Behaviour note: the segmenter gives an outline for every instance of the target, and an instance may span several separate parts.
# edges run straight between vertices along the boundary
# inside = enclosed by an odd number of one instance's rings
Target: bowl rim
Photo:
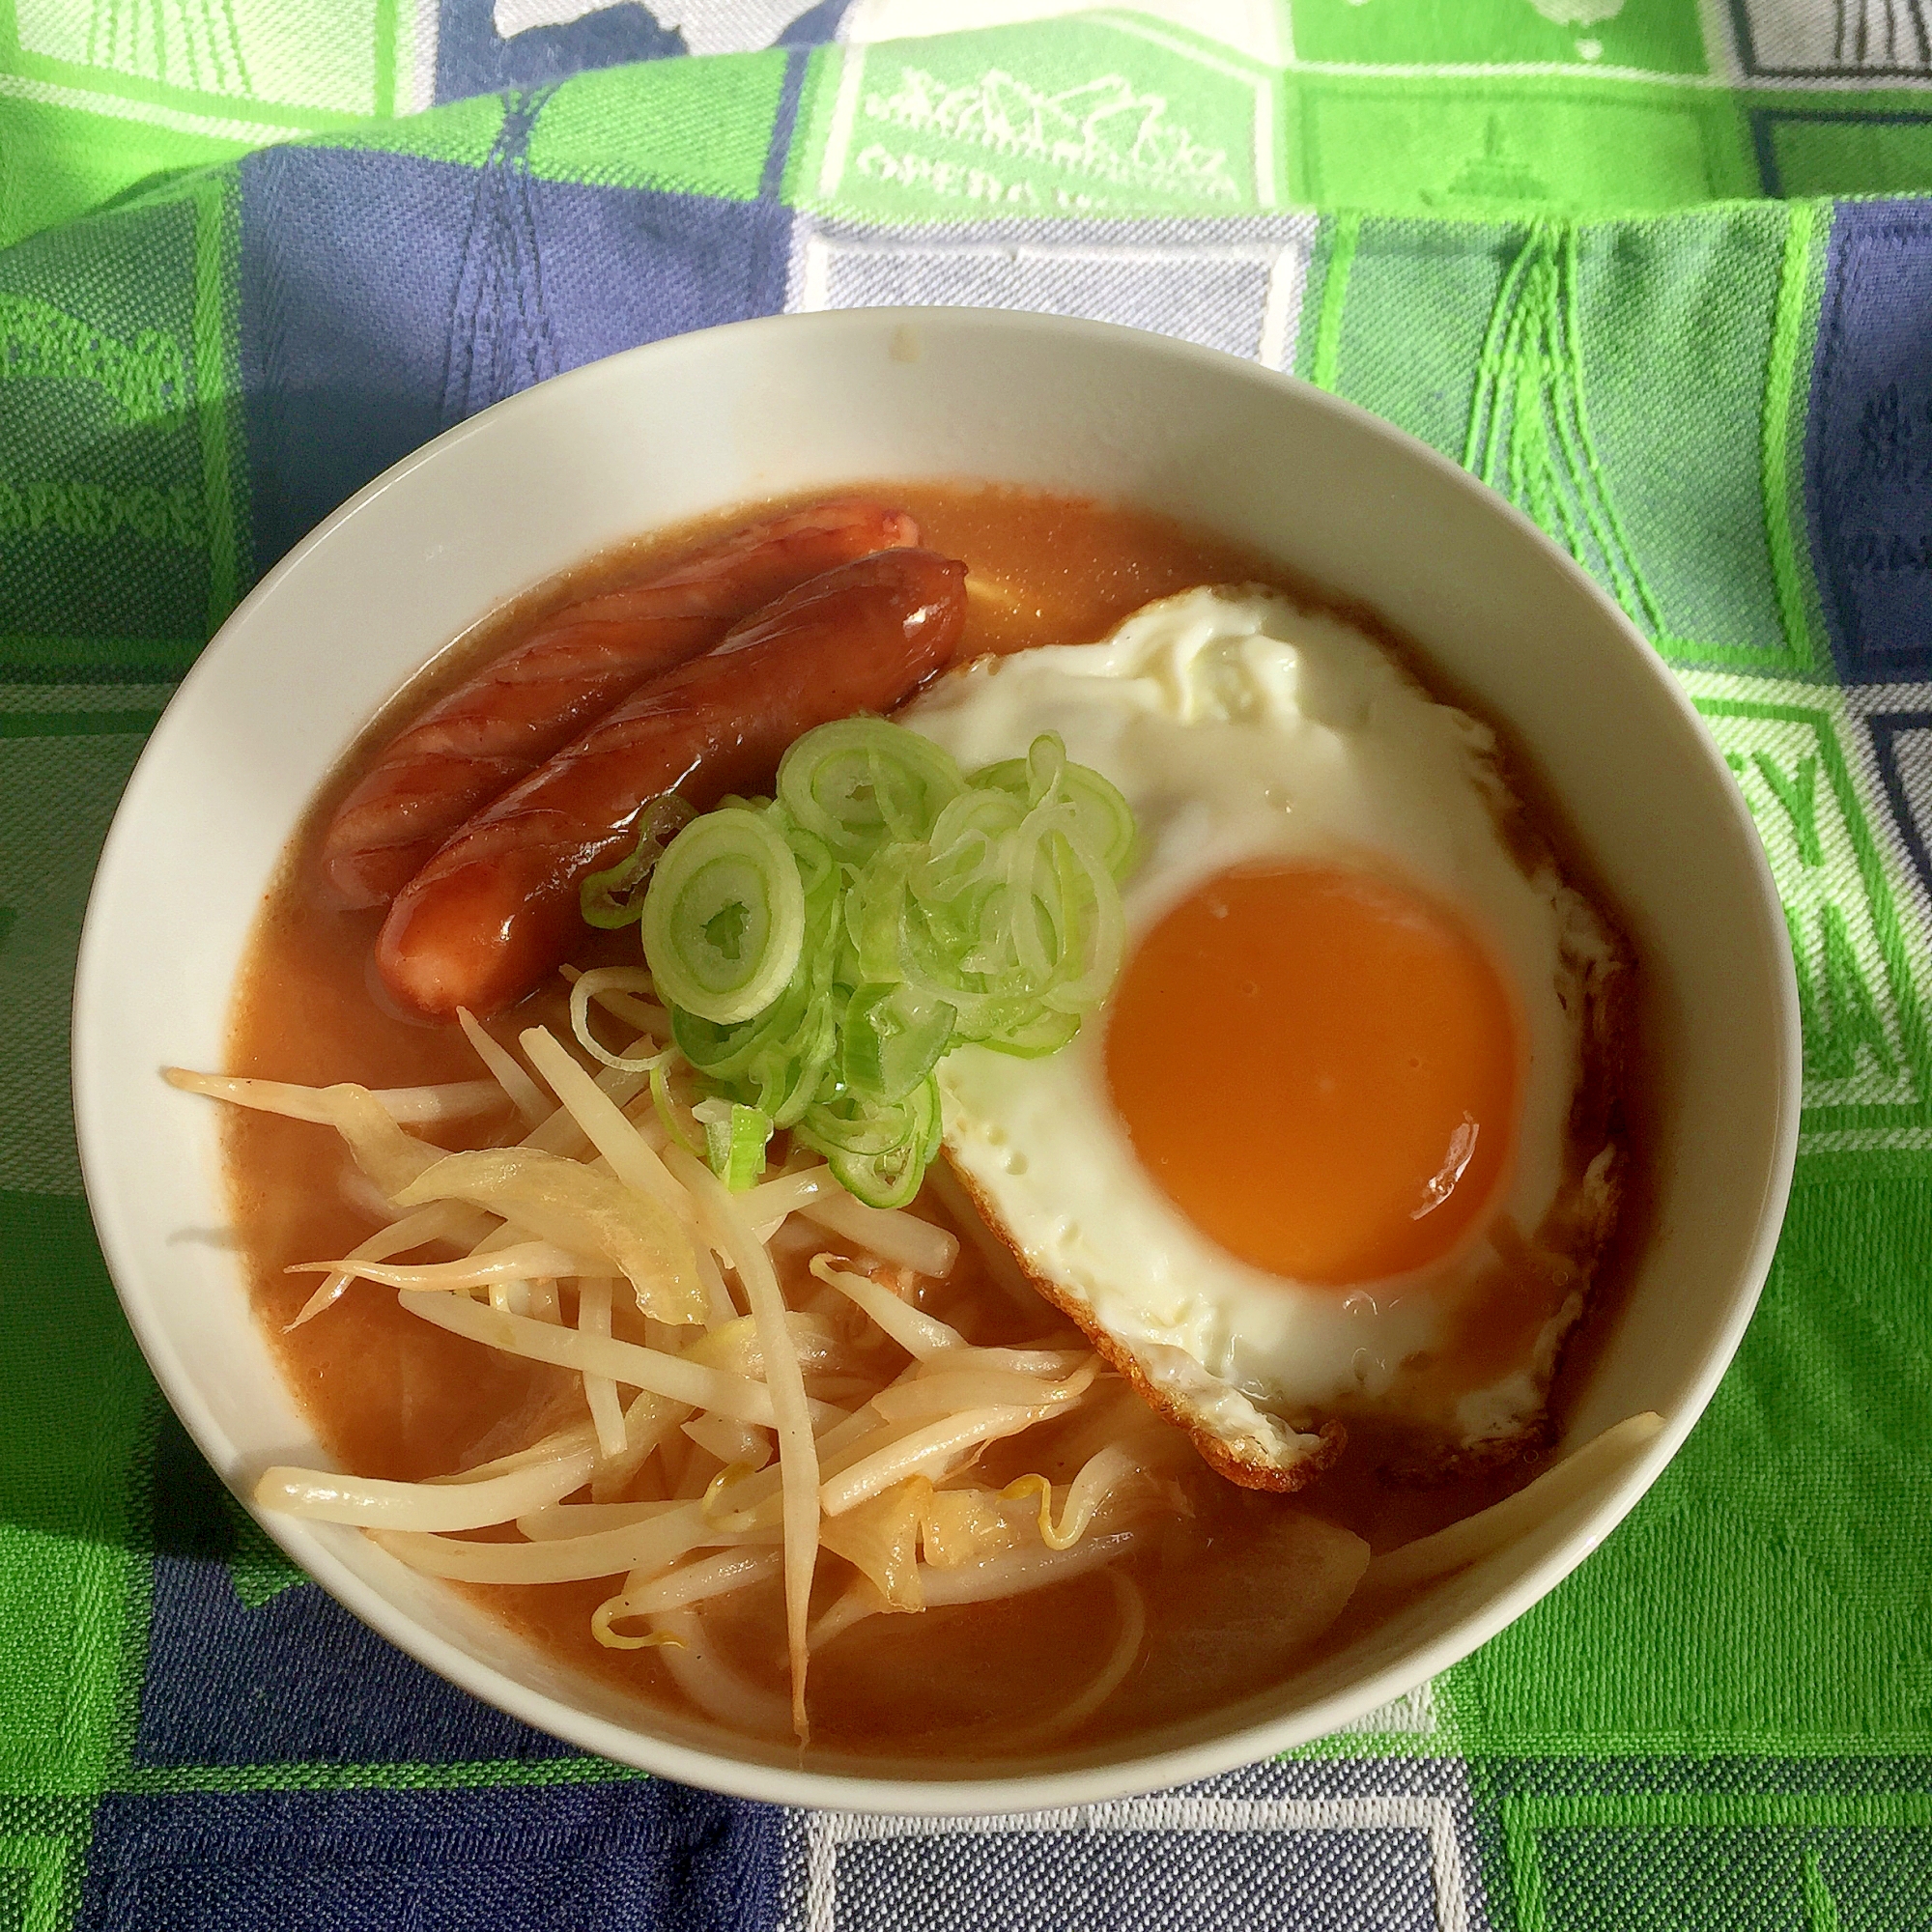
[[[142,1284],[143,1244],[122,1220],[104,1176],[113,1159],[101,1127],[108,1111],[92,1021],[110,964],[109,912],[150,779],[184,713],[243,645],[247,620],[308,557],[421,467],[440,462],[487,423],[555,407],[559,395],[618,383],[724,337],[752,355],[770,334],[951,327],[1109,343],[1218,381],[1297,397],[1445,481],[1511,527],[1587,597],[1686,724],[1715,776],[1766,909],[1776,980],[1777,1121],[1753,1238],[1725,1319],[1673,1415],[1587,1513],[1518,1580],[1392,1663],[1292,1715],[1236,1725],[1208,1739],[1063,1771],[989,1770],[984,1777],[919,1777],[766,1765],[661,1737],[588,1713],[516,1681],[404,1613],[349,1568],[308,1524],[242,1503],[288,1557],[363,1623],[437,1674],[540,1731],[618,1764],[739,1798],[892,1816],[980,1815],[1078,1805],[1171,1788],[1263,1759],[1326,1735],[1411,1690],[1469,1654],[1551,1591],[1623,1520],[1685,1441],[1735,1355],[1768,1275],[1793,1179],[1800,1123],[1802,1040],[1794,963],[1771,867],[1741,792],[1682,684],[1607,592],[1519,508],[1420,440],[1333,392],[1255,362],[1162,334],[1082,319],[964,307],[904,307],[770,315],[666,338],[589,362],[507,398],[412,450],[355,493],[290,549],[236,607],[183,678],[136,763],[104,841],[81,929],[71,1011],[71,1081],[83,1183],[99,1239],[125,1316],[168,1403],[217,1473],[244,1460],[174,1350]]]

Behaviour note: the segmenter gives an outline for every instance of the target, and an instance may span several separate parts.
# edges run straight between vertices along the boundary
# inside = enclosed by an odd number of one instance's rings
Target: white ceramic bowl
[[[882,478],[983,478],[1131,500],[1204,523],[1380,611],[1415,638],[1460,694],[1510,728],[1542,772],[1640,949],[1658,1062],[1655,1224],[1627,1301],[1567,1422],[1575,1441],[1643,1408],[1667,1419],[1640,1462],[1534,1535],[1450,1579],[1291,1684],[1161,1738],[1014,1765],[798,1762],[729,1739],[704,1722],[658,1719],[550,1661],[347,1528],[264,1520],[283,1549],[353,1611],[422,1662],[497,1706],[580,1746],[677,1779],[767,1800],[897,1811],[982,1811],[1088,1802],[1194,1778],[1304,1742],[1359,1717],[1462,1657],[1547,1593],[1616,1525],[1685,1438],[1735,1350],[1768,1268],[1792,1170],[1799,1094],[1799,1026],[1785,927],[1763,854],[1739,793],[1684,695],[1613,604],[1520,515],[1418,442],[1327,394],[1217,354],[1119,328],[993,311],[855,311],[755,322],[665,342],[577,371],[494,408],[391,469],[300,543],[238,610],[185,681],[135,771],[105,846],[81,948],[72,1039],[76,1110],[89,1201],[125,1309],[156,1376],[205,1455],[240,1495],[267,1463],[314,1463],[321,1453],[252,1322],[234,1256],[205,1234],[224,1222],[213,1107],[162,1085],[161,1064],[220,1065],[232,984],[249,925],[298,812],[355,733],[406,675],[492,606],[617,538],[761,497]]]

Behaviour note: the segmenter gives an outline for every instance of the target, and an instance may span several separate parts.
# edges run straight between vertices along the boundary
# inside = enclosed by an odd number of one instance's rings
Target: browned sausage
[[[582,929],[578,887],[584,876],[629,849],[642,804],[674,788],[701,810],[724,794],[768,788],[784,748],[813,725],[861,712],[891,710],[954,658],[964,633],[964,565],[924,551],[895,550],[842,566],[791,592],[731,633],[718,649],[660,677],[469,822],[395,899],[378,941],[377,960],[384,983],[399,1003],[427,1016],[449,1016],[460,1005],[488,1015],[520,1000],[562,960]]]
[[[919,543],[919,530],[910,516],[867,500],[835,500],[756,523],[705,545],[666,573],[630,587],[571,606],[440,700],[403,730],[340,806],[323,841],[322,863],[329,886],[344,907],[375,905],[390,899],[465,822],[653,676],[713,647],[732,625],[794,586],[852,558]]]

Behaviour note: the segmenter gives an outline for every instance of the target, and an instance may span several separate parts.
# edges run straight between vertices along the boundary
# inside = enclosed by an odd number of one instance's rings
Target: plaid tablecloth
[[[1079,1927],[1827,1932],[1932,1925],[1932,1053],[1924,1023],[1932,952],[1932,4],[1912,0],[1178,0],[1085,14],[1049,0],[0,0],[0,1927],[642,1927],[983,1932]],[[1332,386],[1467,464],[1585,561],[1683,677],[1747,790],[1789,910],[1807,1025],[1804,1153],[1778,1264],[1739,1360],[1687,1449],[1626,1526],[1534,1614],[1363,1729],[1190,1792],[1072,1814],[908,1826],[766,1810],[639,1778],[534,1735],[428,1676],[291,1574],[204,1467],[156,1395],[116,1309],[82,1203],[66,1094],[67,993],[91,867],[121,786],[171,686],[248,582],[330,507],[398,455],[501,396],[611,350],[773,310],[902,301],[990,303],[1093,315],[1191,337]]]

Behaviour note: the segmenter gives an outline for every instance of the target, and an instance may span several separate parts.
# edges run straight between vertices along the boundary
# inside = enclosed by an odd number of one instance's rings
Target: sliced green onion
[[[894,1148],[871,1153],[821,1148],[836,1179],[863,1203],[873,1208],[904,1208],[918,1195],[925,1171],[938,1151],[941,1135],[940,1102],[936,1085],[929,1077],[913,1094],[906,1136]]]
[[[761,1053],[774,1048],[785,1052],[808,1020],[808,999],[798,988],[788,987],[771,1007],[735,1025],[722,1026],[677,1006],[672,1009],[672,1039],[678,1049],[696,1069],[714,1082],[730,1082],[743,1078]]]
[[[848,1089],[874,1101],[900,1101],[923,1081],[952,1041],[957,1009],[945,1001],[921,998],[904,984],[874,983],[855,992],[847,1009],[843,1026],[841,1071]]]
[[[800,1139],[829,1156],[836,1153],[867,1157],[887,1154],[905,1145],[914,1133],[913,1096],[895,1102],[876,1102],[847,1092],[810,1107],[794,1131]]]
[[[925,738],[877,718],[854,717],[817,727],[795,742],[783,756],[778,775],[778,798],[799,826],[820,838],[840,860],[863,860],[884,842],[923,839],[942,807],[966,788],[964,779],[951,755]]]
[[[740,1192],[752,1185],[765,1168],[765,1151],[774,1127],[770,1119],[759,1109],[717,1096],[701,1101],[693,1111],[706,1135],[705,1158],[713,1171],[730,1191]]]
[[[644,900],[642,925],[644,950],[661,997],[715,1024],[729,1025],[759,1014],[787,984],[798,959],[805,934],[804,898],[798,865],[789,847],[764,815],[753,810],[724,810],[701,816],[680,832],[658,861]]]
[[[839,1056],[842,998],[837,988],[827,987],[814,1008],[807,1027],[797,1037],[791,1054],[782,1065],[761,1066],[759,1101],[780,1127],[791,1127],[819,1095]]]
[[[604,929],[618,929],[640,919],[646,881],[667,845],[696,815],[692,807],[675,793],[665,793],[646,803],[639,820],[639,841],[634,851],[614,867],[589,874],[579,887],[582,916],[589,924]]]
[[[947,905],[997,884],[1002,874],[999,852],[1025,816],[1025,800],[1001,789],[979,789],[977,785],[952,802],[937,815],[928,843],[928,855],[912,882],[914,892],[926,903]]]
[[[1080,942],[1076,956],[1065,961],[1056,983],[1045,995],[1047,1007],[1073,1015],[1095,1009],[1109,993],[1123,959],[1125,940],[1124,918],[1120,896],[1101,858],[1080,839],[1064,838],[1056,841],[1056,859],[1062,868],[1061,903],[1073,909],[1078,920]],[[1086,877],[1067,877],[1075,868]]]
[[[940,1142],[940,1103],[933,1069],[947,1051],[970,1041],[1020,1057],[1049,1054],[1067,1043],[1105,998],[1122,962],[1124,930],[1118,880],[1131,863],[1135,827],[1122,795],[1100,776],[1069,761],[1056,734],[1037,736],[1026,754],[964,779],[948,753],[911,732],[877,719],[858,717],[808,733],[785,754],[775,802],[734,798],[677,832],[660,856],[643,848],[605,876],[598,905],[613,919],[641,895],[643,943],[659,997],[668,1006],[673,1048],[697,1077],[705,1159],[729,1187],[745,1187],[763,1169],[769,1136],[781,1129],[824,1154],[837,1180],[869,1206],[899,1207],[914,1197]],[[652,1068],[652,1097],[669,1133],[692,1145],[660,1065]]]
[[[1065,762],[1056,778],[1061,796],[1075,809],[1080,842],[1098,853],[1117,882],[1124,879],[1133,865],[1136,830],[1132,813],[1119,790],[1101,774],[1086,766]],[[989,790],[1036,803],[1039,800],[1031,795],[1030,783],[1038,769],[1031,753],[1027,759],[1009,760],[976,771],[970,781],[973,788]],[[1058,744],[1057,734],[1041,734]]]
[[[1047,1010],[1037,1012],[1023,1020],[1000,1027],[982,1036],[980,1042],[990,1049],[1019,1058],[1040,1058],[1050,1055],[1069,1043],[1080,1030],[1081,1018],[1076,1013]]]
[[[781,805],[775,803],[767,809],[769,814],[791,849],[799,868],[803,892],[808,901],[821,901],[829,908],[835,905],[841,890],[842,880],[838,865],[825,841],[793,820]]]

